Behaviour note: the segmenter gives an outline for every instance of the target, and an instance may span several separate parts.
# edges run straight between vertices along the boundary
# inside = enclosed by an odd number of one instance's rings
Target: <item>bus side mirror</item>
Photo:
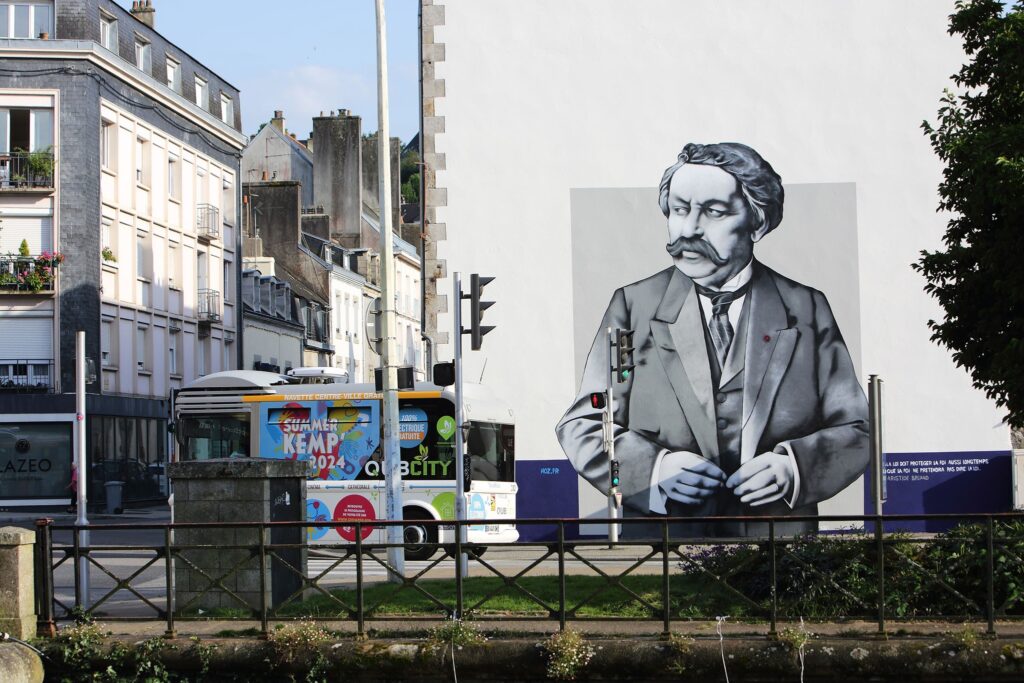
[[[434,365],[433,370],[433,383],[439,386],[451,386],[455,384],[455,367],[454,362],[442,362]]]

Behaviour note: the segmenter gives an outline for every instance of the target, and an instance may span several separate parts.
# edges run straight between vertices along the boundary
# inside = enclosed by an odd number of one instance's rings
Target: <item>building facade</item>
[[[23,470],[0,482],[0,506],[58,504],[69,499],[76,330],[85,330],[87,363],[87,447],[91,500],[101,502],[106,480],[124,481],[126,500],[159,499],[167,494],[163,468],[169,449],[167,425],[170,391],[205,373],[238,366],[239,157],[242,146],[238,90],[154,30],[155,10],[139,3],[131,13],[112,0],[0,3],[0,99],[0,145],[0,253],[0,328],[0,466]]]

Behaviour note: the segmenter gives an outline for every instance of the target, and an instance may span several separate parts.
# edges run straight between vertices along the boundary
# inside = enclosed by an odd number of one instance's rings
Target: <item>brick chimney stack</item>
[[[152,4],[152,0],[133,0],[132,6],[130,11],[133,16],[151,28],[155,28],[155,10]]]
[[[275,110],[274,115],[270,122],[270,123],[280,131],[283,132],[285,131],[285,120],[283,110]]]

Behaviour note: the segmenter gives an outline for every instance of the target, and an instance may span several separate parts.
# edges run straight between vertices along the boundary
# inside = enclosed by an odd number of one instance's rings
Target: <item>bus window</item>
[[[481,422],[470,422],[467,446],[467,450],[471,458],[472,479],[482,481],[514,481],[514,428],[510,425]]]
[[[178,429],[179,438],[182,446],[180,459],[184,461],[236,457],[245,457],[249,455],[250,433],[250,416],[246,414],[226,414],[224,415],[211,415],[200,417],[182,416]]]

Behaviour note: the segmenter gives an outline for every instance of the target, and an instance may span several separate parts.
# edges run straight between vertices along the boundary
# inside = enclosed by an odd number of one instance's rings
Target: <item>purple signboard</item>
[[[575,470],[566,459],[551,460],[521,460],[516,463],[516,479],[518,486],[516,506],[519,518],[578,518],[578,478]],[[553,540],[557,538],[557,527],[553,525],[518,525],[520,541]],[[566,525],[566,538],[579,538],[579,524]]]
[[[1012,510],[1011,451],[981,451],[975,452],[919,453],[886,453],[885,473],[887,488],[887,500],[883,506],[883,514],[968,514],[1006,512]],[[957,524],[955,520],[943,521],[912,521],[886,524],[887,530],[901,529],[918,532],[941,532]],[[865,477],[865,513],[873,511],[871,476],[870,468]]]

